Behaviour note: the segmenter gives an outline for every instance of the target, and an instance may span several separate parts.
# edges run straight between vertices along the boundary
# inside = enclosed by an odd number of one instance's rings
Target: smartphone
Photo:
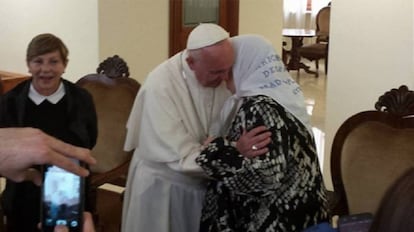
[[[42,231],[47,232],[53,232],[56,225],[63,225],[67,226],[70,232],[81,232],[83,223],[84,199],[84,186],[85,182],[84,178],[66,171],[56,166],[50,165],[43,165],[43,180],[41,198],[41,211],[40,213],[41,217]]]

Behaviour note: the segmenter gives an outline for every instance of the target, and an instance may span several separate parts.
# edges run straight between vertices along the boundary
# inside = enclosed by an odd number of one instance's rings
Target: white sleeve
[[[165,163],[173,169],[182,172],[189,172],[198,175],[203,173],[202,169],[195,163],[195,158],[199,155],[202,148],[202,136],[195,133],[196,129],[192,128],[191,123],[193,115],[187,112],[192,106],[183,101],[178,102],[171,96],[171,91],[158,86],[158,88],[142,89],[135,103],[128,121],[128,135],[126,140],[132,146],[128,146],[126,141],[125,148],[132,148],[139,147],[139,153],[140,157],[146,160]]]

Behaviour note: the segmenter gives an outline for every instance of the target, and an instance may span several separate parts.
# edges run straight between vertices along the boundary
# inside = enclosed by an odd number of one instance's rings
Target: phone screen
[[[82,226],[83,204],[84,178],[81,177],[66,171],[58,167],[46,165],[44,166],[42,192],[41,213],[42,231],[52,231],[56,225],[64,225],[68,227],[70,232],[81,231]]]

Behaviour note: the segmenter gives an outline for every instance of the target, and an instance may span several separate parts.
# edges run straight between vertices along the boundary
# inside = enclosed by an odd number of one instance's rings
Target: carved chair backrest
[[[125,61],[117,55],[112,56],[114,57],[109,57],[101,63],[99,65],[97,69],[97,73],[99,74],[103,74],[110,78],[114,78],[129,77],[130,73],[129,74],[129,69]]]
[[[407,169],[414,166],[414,118],[410,117],[414,114],[414,92],[409,90],[405,85],[399,88],[390,90],[380,97],[375,105],[376,111],[366,111],[355,114],[346,120],[339,128],[334,138],[331,155],[331,171],[335,194],[337,201],[333,208],[333,213],[339,215],[355,214],[365,212],[375,213],[382,197],[388,187]]]
[[[123,147],[126,134],[126,123],[140,85],[134,79],[128,78],[121,78],[111,79],[104,75],[100,74],[90,74],[79,80],[78,84],[89,91],[92,95],[97,113],[98,123],[98,132],[97,145],[92,149],[92,154],[99,162],[91,167],[92,172],[96,172],[100,173],[108,171],[120,165],[130,158],[131,154],[127,152],[123,151]]]
[[[330,21],[330,17],[331,7],[329,6],[325,6],[327,7],[323,7],[318,13],[316,17],[316,26],[317,42],[327,42],[329,41]]]

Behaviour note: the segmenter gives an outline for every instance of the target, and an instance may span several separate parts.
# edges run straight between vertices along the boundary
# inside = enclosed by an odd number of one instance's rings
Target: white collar
[[[44,101],[45,99],[54,104],[55,104],[61,100],[65,94],[65,89],[62,82],[60,82],[60,84],[57,90],[52,94],[48,96],[41,95],[41,94],[37,92],[32,83],[31,82],[29,93],[28,95],[31,100],[37,105],[38,105]]]

